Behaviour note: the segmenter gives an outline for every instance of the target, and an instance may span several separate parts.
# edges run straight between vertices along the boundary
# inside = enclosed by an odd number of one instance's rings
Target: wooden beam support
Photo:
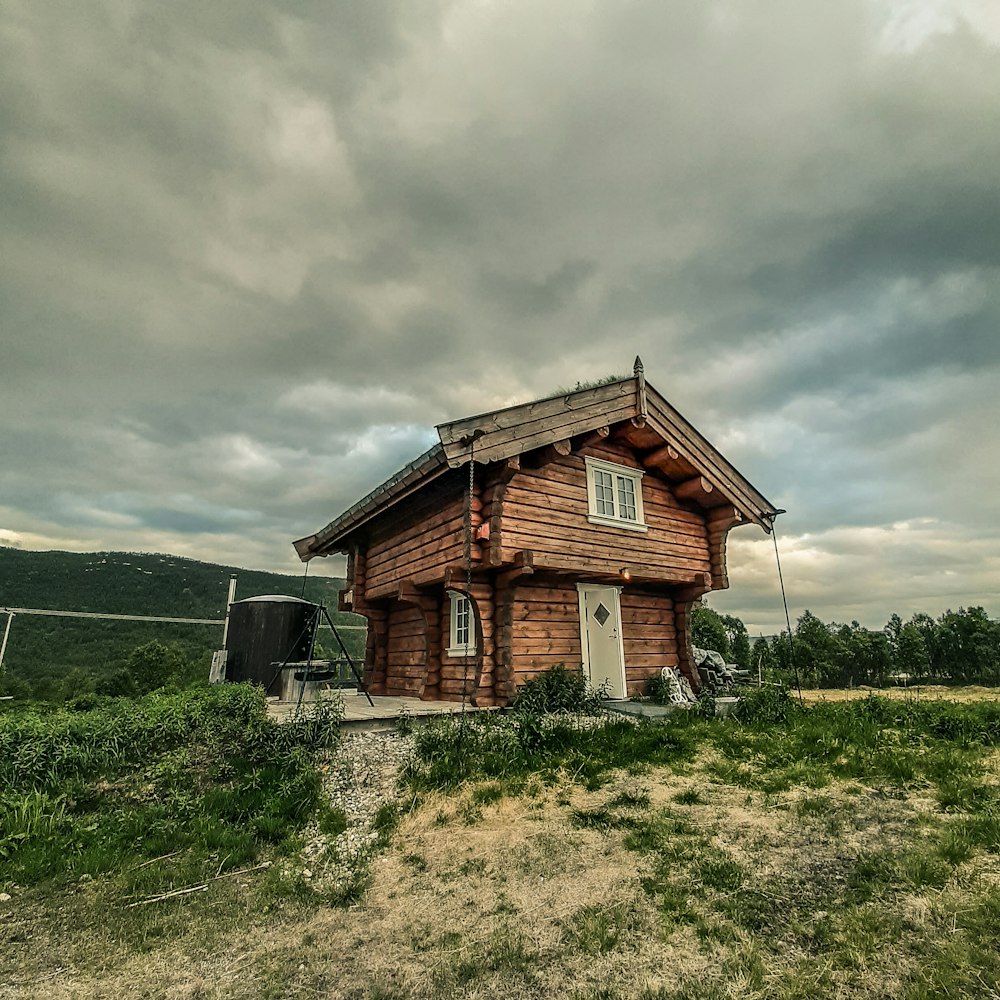
[[[702,476],[696,476],[675,486],[673,491],[677,499],[707,506],[713,499],[714,488],[710,482]]]
[[[530,550],[519,550],[515,555],[512,568],[497,575],[495,583],[496,590],[504,590],[510,587],[519,579],[534,573],[534,553]]]
[[[728,588],[729,584],[727,566],[726,550],[728,533],[731,528],[741,523],[743,519],[741,513],[731,505],[714,509],[707,517],[708,542],[713,589],[719,590]]]
[[[674,447],[669,444],[666,444],[649,453],[642,458],[643,465],[647,467],[654,467],[663,464],[671,464],[677,462],[680,458],[679,454]]]
[[[698,471],[691,463],[681,456],[675,447],[669,444],[665,444],[646,453],[642,458],[642,464],[647,468],[656,468],[668,479],[672,481],[686,480],[698,475]]]
[[[577,449],[587,448],[600,443],[610,436],[610,429],[606,424],[578,437]]]
[[[521,457],[525,467],[535,469],[540,468],[570,454],[572,450],[572,440],[568,438],[553,443],[528,453]]]
[[[457,589],[464,592],[466,586],[467,576],[467,567],[463,564],[454,564],[447,567],[444,572],[443,585],[445,589]],[[473,581],[478,582],[482,579],[481,574],[476,573],[478,567],[474,567],[473,574]]]

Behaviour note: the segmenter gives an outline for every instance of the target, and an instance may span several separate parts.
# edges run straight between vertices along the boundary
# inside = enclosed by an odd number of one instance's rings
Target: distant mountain
[[[302,577],[242,569],[162,554],[113,552],[79,553],[56,551],[37,552],[0,547],[0,607],[20,607],[177,617],[217,618],[224,616],[230,574],[237,575],[237,599],[278,592],[326,604],[335,609],[338,591],[344,586],[343,580],[325,577],[306,578],[304,595]]]
[[[230,575],[237,575],[237,599],[266,594],[285,594],[325,604],[337,623],[363,623],[363,619],[336,612],[338,591],[345,585],[342,579],[321,577],[304,577],[242,569],[162,554],[110,552],[88,553],[40,552],[0,547],[0,608],[11,607],[221,620],[224,616]],[[16,615],[6,653],[0,689],[23,695],[58,698],[118,667],[133,648],[155,639],[175,646],[185,657],[203,666],[206,676],[211,652],[221,644],[221,627]],[[7,616],[0,614],[0,636]]]

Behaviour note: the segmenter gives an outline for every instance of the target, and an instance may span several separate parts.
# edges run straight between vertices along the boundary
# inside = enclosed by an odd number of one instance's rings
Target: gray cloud
[[[154,549],[294,569],[289,539],[314,530],[429,444],[432,424],[625,368],[641,352],[651,380],[778,504],[785,507],[793,606],[880,625],[889,611],[965,602],[1000,609],[995,573],[1000,544],[993,522],[1000,371],[998,20],[992,6],[972,0],[853,0],[840,4],[686,2],[582,6],[573,0],[497,4],[473,0],[157,5],[140,0],[12,0],[0,18],[0,538],[36,545]],[[733,591],[718,600],[772,629],[778,621],[765,541],[733,541]]]

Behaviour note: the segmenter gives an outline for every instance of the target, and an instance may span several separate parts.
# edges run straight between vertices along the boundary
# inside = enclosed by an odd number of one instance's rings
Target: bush
[[[782,687],[766,686],[766,687],[746,689],[740,696],[739,700],[732,713],[734,718],[743,723],[768,726],[786,722],[803,711],[801,706],[791,698],[789,691]]]
[[[601,702],[602,691],[591,690],[581,670],[567,670],[564,665],[560,664],[527,682],[520,690],[514,705],[515,711],[522,714],[549,714],[556,713],[598,715],[602,710]]]

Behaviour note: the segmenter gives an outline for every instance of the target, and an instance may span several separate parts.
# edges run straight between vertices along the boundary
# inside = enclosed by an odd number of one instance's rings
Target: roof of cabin
[[[574,390],[437,425],[439,441],[315,534],[297,540],[293,543],[303,562],[315,556],[345,550],[347,537],[364,523],[449,470],[465,465],[471,458],[483,464],[504,459],[612,424],[635,419],[673,449],[680,460],[700,474],[747,519],[768,530],[778,510],[645,380],[641,360],[636,358],[635,375],[596,386]]]

